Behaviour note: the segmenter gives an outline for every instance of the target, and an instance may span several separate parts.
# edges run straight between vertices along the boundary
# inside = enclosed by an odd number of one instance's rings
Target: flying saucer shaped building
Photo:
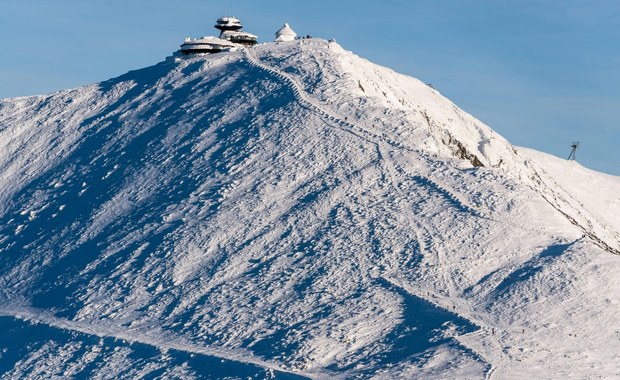
[[[254,46],[257,42],[257,36],[253,34],[246,32],[242,31],[242,25],[239,19],[235,17],[220,17],[216,23],[215,28],[221,31],[220,36],[221,39],[227,40],[233,43],[238,44],[245,46]]]
[[[193,54],[206,53],[215,53],[235,48],[235,44],[227,40],[211,36],[208,36],[196,39],[186,38],[184,42],[181,46],[180,52],[185,55]]]
[[[235,31],[240,30],[242,29],[242,25],[240,21],[240,20],[235,17],[220,17],[216,22],[215,28],[221,31],[221,32],[228,31]]]
[[[174,54],[176,58],[196,54],[207,54],[233,50],[242,47],[256,45],[258,36],[242,31],[242,25],[239,19],[235,17],[221,17],[216,22],[215,28],[220,31],[219,37],[211,36],[207,36],[195,39],[189,37],[185,39],[179,51]]]

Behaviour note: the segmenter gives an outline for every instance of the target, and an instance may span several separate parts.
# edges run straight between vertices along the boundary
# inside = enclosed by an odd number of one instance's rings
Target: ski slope
[[[0,369],[6,378],[76,377],[81,378],[242,378],[611,378],[620,376],[620,282],[620,224],[618,217],[620,180],[529,149],[518,148],[422,82],[368,62],[330,41],[306,39],[160,63],[101,83],[48,95],[0,100],[0,322],[7,334],[0,341]]]

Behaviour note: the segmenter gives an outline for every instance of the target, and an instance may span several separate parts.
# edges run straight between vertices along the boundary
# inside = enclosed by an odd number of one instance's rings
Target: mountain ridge
[[[54,343],[68,352],[77,345],[91,353],[94,368],[80,372],[77,363],[87,359],[83,352],[60,358],[58,367],[84,375],[111,374],[130,363],[126,377],[141,377],[183,369],[184,377],[210,377],[195,363],[184,367],[165,355],[177,338],[189,347],[208,347],[207,353],[246,352],[259,367],[311,377],[349,376],[501,377],[517,373],[588,374],[594,362],[605,376],[616,374],[612,359],[620,352],[613,324],[619,299],[614,273],[620,262],[596,246],[617,250],[618,230],[602,203],[585,210],[582,195],[556,180],[558,173],[542,166],[540,157],[514,146],[423,83],[360,59],[332,42],[310,39],[288,43],[259,45],[249,50],[164,62],[99,84],[46,96],[0,101],[0,142],[4,141],[0,163],[0,287],[6,316],[40,319],[44,324],[66,326],[161,347],[161,354],[148,357],[126,345],[118,346],[122,358],[106,350],[106,345],[59,339]],[[44,346],[26,351],[33,361],[17,360],[6,370],[14,375],[51,365],[51,352]],[[608,341],[605,353],[591,341]],[[579,344],[555,347],[569,337]],[[555,326],[552,317],[568,321],[567,326]],[[597,330],[585,325],[597,321]]]

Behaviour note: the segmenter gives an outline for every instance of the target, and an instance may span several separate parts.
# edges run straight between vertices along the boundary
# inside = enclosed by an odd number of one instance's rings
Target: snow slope
[[[620,177],[608,175],[585,168],[576,161],[568,161],[534,150],[520,147],[517,149],[532,160],[550,176],[575,199],[579,202],[582,207],[590,212],[603,222],[610,225],[616,231],[620,231]]]
[[[299,377],[423,378],[620,377],[619,272],[618,180],[533,151],[519,149],[423,83],[368,62],[328,41],[307,39],[176,61],[168,61],[95,85],[44,96],[1,100],[0,112],[0,322],[7,332],[0,342],[0,368],[7,378],[63,376],[144,378]],[[596,194],[575,183],[596,184]]]

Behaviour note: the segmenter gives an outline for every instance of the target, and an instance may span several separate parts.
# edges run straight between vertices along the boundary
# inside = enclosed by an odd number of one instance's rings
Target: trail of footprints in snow
[[[249,49],[245,49],[244,53],[249,64],[254,67],[267,71],[286,82],[293,90],[296,99],[305,104],[312,111],[316,112],[323,117],[332,122],[335,122],[340,129],[353,134],[378,146],[380,141],[386,143],[392,147],[398,149],[416,152],[416,151],[398,142],[367,130],[345,120],[312,101],[302,90],[302,86],[293,78],[277,69],[262,63],[253,54]],[[484,217],[479,211],[467,204],[447,189],[426,177],[420,177],[407,175],[404,170],[391,159],[393,165],[400,177],[406,180],[400,183],[413,184],[414,188],[423,190],[426,194],[431,193],[421,181],[431,186],[439,194],[462,211],[468,212],[475,216]]]
[[[245,49],[244,52],[248,62],[251,66],[268,71],[288,84],[293,90],[296,99],[305,104],[310,110],[314,111],[331,122],[335,122],[339,128],[363,139],[378,145],[378,141],[383,141],[392,147],[404,150],[418,152],[398,142],[367,130],[345,120],[329,111],[325,110],[322,106],[316,104],[303,93],[300,85],[296,80],[277,69],[262,63],[253,54],[249,49]],[[478,217],[490,219],[487,215],[486,218],[480,211],[468,205],[447,189],[425,176],[424,179],[449,201],[462,210],[470,213]],[[423,187],[418,181],[405,173],[404,169],[393,162],[395,168],[401,178],[405,178],[406,183],[415,183],[414,187],[419,188]],[[427,159],[424,155],[420,155],[424,158]]]
[[[330,121],[334,122],[343,130],[373,143],[379,146],[379,140],[395,148],[411,151],[411,149],[397,142],[366,130],[351,123],[317,105],[303,94],[301,90],[301,85],[289,76],[276,69],[261,63],[246,49],[245,54],[250,65],[262,69],[271,73],[290,85],[297,100],[307,105],[309,109],[316,112]],[[479,212],[466,204],[448,190],[437,183],[427,178],[421,177],[417,180],[415,176],[413,177],[405,173],[404,169],[395,163],[390,157],[389,161],[396,171],[399,179],[405,178],[405,182],[399,181],[402,185],[406,183],[408,187],[413,188],[426,195],[433,193],[422,181],[429,185],[435,190],[434,192],[445,198],[448,202],[452,203],[459,209],[477,216],[481,216]],[[427,230],[423,237],[422,245],[426,247],[432,245],[432,239],[430,239],[430,235]],[[439,261],[442,261],[441,257],[443,253],[437,252]],[[445,278],[444,281],[449,287],[450,284],[449,279]],[[400,194],[405,198],[409,198],[402,194]],[[362,137],[359,133],[366,135]]]
[[[377,145],[381,155],[394,167],[400,179],[405,178],[406,183],[411,187],[416,188],[419,192],[429,196],[433,192],[419,180],[405,173],[404,169],[395,163],[393,159],[387,155],[382,153],[379,147],[380,142],[384,142],[392,147],[403,150],[412,151],[412,149],[385,137],[376,134],[357,126],[326,110],[322,107],[316,104],[304,94],[302,96],[301,85],[289,76],[276,69],[261,63],[246,49],[245,54],[250,65],[262,69],[271,73],[290,85],[297,100],[306,104],[309,109],[316,112],[328,120],[336,123],[342,130],[346,131]],[[455,204],[457,208],[477,216],[481,216],[477,211],[463,202],[448,190],[427,178],[423,178],[423,182],[428,182],[435,191],[449,202]],[[432,245],[432,240],[428,231],[424,226],[420,226],[426,231],[421,242],[423,246],[422,249],[428,249],[427,247]],[[448,278],[444,278],[444,282],[449,286],[450,282]],[[442,252],[437,252],[439,261],[441,261]],[[404,184],[403,180],[394,182]],[[405,194],[400,195],[408,201]],[[403,192],[399,188],[399,193]]]
[[[251,66],[268,71],[288,84],[292,89],[297,100],[306,105],[308,109],[317,113],[328,120],[336,123],[339,128],[356,136],[373,143],[377,144],[377,140],[385,142],[394,147],[402,149],[411,150],[411,149],[398,142],[367,130],[345,120],[341,117],[327,110],[313,102],[302,90],[302,86],[293,78],[277,69],[264,64],[249,51],[249,49],[245,49],[244,52],[248,62]]]

